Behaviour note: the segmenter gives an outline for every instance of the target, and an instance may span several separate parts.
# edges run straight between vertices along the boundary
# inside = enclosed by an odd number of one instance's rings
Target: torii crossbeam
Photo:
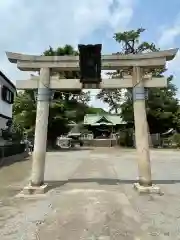
[[[102,81],[99,85],[95,84],[90,84],[85,88],[94,89],[107,89],[128,88],[133,88],[133,85],[132,76],[128,76],[120,79],[116,78],[112,79],[102,79]],[[50,84],[49,88],[54,90],[67,91],[80,90],[85,87],[80,83],[80,79],[61,79],[57,76],[52,76],[50,79]],[[154,87],[162,88],[167,86],[167,78],[164,77],[158,78],[153,77],[149,76],[144,76],[143,79],[144,83],[144,87],[149,88],[156,88]],[[17,89],[38,89],[40,77],[38,76],[34,76],[27,80],[18,80],[16,81],[16,85]]]
[[[164,67],[167,61],[173,60],[178,50],[179,49],[169,49],[171,50],[132,55],[134,54],[126,55],[102,55],[102,70],[126,70],[131,71],[131,76],[125,77],[122,79],[103,79],[99,85],[90,85],[91,88],[106,88],[110,89],[117,88],[124,88],[133,87],[133,101],[134,111],[135,129],[136,145],[138,156],[139,182],[135,186],[138,191],[149,192],[159,192],[159,188],[152,185],[151,174],[151,170],[149,149],[146,112],[145,105],[145,87],[167,87],[167,82],[166,78],[152,78],[149,76],[145,76],[144,73],[148,70]],[[40,71],[40,76],[31,78],[30,80],[24,81],[17,81],[17,88],[22,89],[38,89],[38,97],[36,119],[35,140],[34,147],[32,172],[30,185],[25,190],[30,192],[34,191],[35,192],[44,191],[46,187],[44,184],[44,172],[46,148],[47,132],[49,109],[49,89],[69,90],[83,89],[78,79],[59,79],[56,77],[51,77],[51,72],[66,71],[74,71],[79,70],[79,56],[38,56],[26,55],[17,53],[7,52],[7,56],[10,62],[15,63],[20,70],[25,71]]]

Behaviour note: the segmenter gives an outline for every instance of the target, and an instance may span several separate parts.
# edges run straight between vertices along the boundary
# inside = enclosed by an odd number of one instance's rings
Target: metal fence
[[[111,134],[111,137],[108,139],[106,140],[111,140],[116,141],[116,145],[122,146],[135,147],[136,147],[135,136],[135,134],[133,133],[123,131],[116,134]],[[167,137],[166,138],[161,136],[161,134],[157,133],[155,134],[149,134],[149,146],[152,147],[170,147],[174,146],[171,139]],[[93,134],[87,133],[85,133],[80,136],[80,140],[81,140],[85,143],[92,144],[92,141],[95,140]],[[67,136],[61,136],[60,139],[67,138]],[[94,141],[93,144],[98,143]],[[101,140],[99,139],[98,139],[99,141]]]
[[[162,141],[161,137],[159,133],[155,133],[157,134],[150,134],[148,135],[149,145],[151,147],[157,147],[162,145]],[[136,146],[135,136],[133,133],[133,142],[134,144],[132,145]]]

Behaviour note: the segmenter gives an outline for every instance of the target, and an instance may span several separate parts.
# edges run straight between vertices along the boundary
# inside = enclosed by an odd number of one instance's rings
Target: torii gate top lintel
[[[174,48],[174,49],[165,50],[156,52],[145,53],[141,54],[134,54],[124,55],[118,54],[106,55],[102,55],[102,60],[129,60],[134,59],[138,60],[139,59],[143,59],[148,58],[148,59],[160,57],[165,57],[167,62],[168,61],[173,60],[178,50],[178,48]],[[68,56],[70,55],[62,56],[45,56],[31,55],[18,53],[10,52],[6,52],[6,54],[10,62],[15,63],[18,61],[59,61],[59,62],[67,60],[70,61],[70,60],[74,61],[79,60],[79,57],[77,56]]]
[[[172,60],[175,56],[179,48],[167,50],[161,51],[148,53],[123,55],[118,54],[106,55],[102,55],[102,70],[116,70],[122,68],[137,66],[147,68],[157,67],[164,66],[166,62]],[[48,67],[52,69],[66,70],[68,71],[75,70],[79,70],[79,56],[41,56],[21,54],[20,53],[6,52],[8,58],[11,63],[16,63],[19,69],[25,71],[36,71],[44,67]]]

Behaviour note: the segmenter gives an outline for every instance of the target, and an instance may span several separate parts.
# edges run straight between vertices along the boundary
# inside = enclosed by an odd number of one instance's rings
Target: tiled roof
[[[112,124],[112,125],[125,124],[125,123],[120,116],[116,115],[104,114],[105,115],[99,114],[101,115],[93,114],[87,114],[86,116],[85,114],[84,120],[84,124],[87,125],[97,125],[101,123],[106,124],[107,122],[107,125]]]

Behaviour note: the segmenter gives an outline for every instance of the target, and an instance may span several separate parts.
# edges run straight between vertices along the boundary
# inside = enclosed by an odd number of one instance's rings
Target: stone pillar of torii
[[[151,173],[150,155],[148,139],[148,132],[147,119],[145,105],[145,88],[163,88],[167,86],[167,79],[164,77],[156,78],[145,74],[149,70],[164,67],[166,63],[174,58],[178,50],[177,48],[163,51],[132,55],[102,55],[102,70],[131,70],[131,74],[118,79],[104,79],[98,84],[90,84],[85,87],[95,89],[106,89],[129,88],[133,88],[133,103],[134,111],[135,133],[135,138],[138,158],[139,180],[134,185],[139,192],[159,192],[159,187],[152,184]],[[83,88],[82,84],[79,79],[61,79],[57,76],[51,76],[51,72],[71,71],[75,71],[79,70],[79,56],[37,56],[21,54],[17,53],[7,52],[7,57],[11,63],[16,63],[18,68],[23,71],[39,71],[41,76],[33,76],[28,80],[17,80],[16,83],[17,89],[38,89],[36,122],[34,148],[32,166],[31,180],[29,186],[25,187],[24,193],[44,193],[48,186],[44,184],[45,161],[49,108],[49,104],[51,97],[51,90],[70,91],[81,89]]]

